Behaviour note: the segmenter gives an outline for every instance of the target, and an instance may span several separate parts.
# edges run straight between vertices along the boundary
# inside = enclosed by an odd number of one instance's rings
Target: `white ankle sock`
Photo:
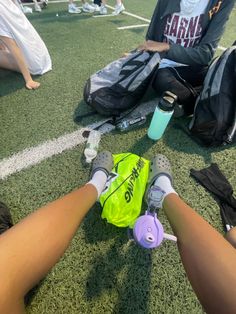
[[[99,199],[100,195],[105,187],[105,185],[107,180],[107,176],[104,171],[99,170],[95,172],[92,178],[87,184],[92,184],[97,190]]]
[[[161,208],[164,200],[167,195],[173,193],[178,195],[176,191],[172,187],[170,179],[165,175],[160,175],[156,180],[154,183],[154,185],[159,187],[159,188],[165,192],[161,201]]]

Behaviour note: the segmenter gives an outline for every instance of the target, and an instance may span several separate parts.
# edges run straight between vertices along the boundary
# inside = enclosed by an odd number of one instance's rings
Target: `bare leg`
[[[178,239],[178,246],[182,261],[191,284],[204,308],[209,313],[236,313],[236,274],[235,270],[236,260],[236,251],[224,238],[201,217],[175,194],[169,194],[164,200],[163,207],[165,212],[174,232]]]
[[[235,249],[236,247],[236,227],[233,228],[232,228],[226,233],[225,237],[227,240],[228,241],[231,243],[231,246],[232,244]]]
[[[105,186],[107,176],[113,165],[113,160],[111,154],[107,152],[99,153],[97,158],[98,162],[93,167],[93,175],[92,179],[88,184],[45,206],[31,214],[16,225],[9,229],[0,236],[0,277],[4,285],[0,285],[0,305],[1,313],[14,314],[24,312],[23,301],[23,297],[39,280],[43,278],[64,253],[85,215],[95,202]]]
[[[21,51],[14,40],[10,38],[2,36],[0,36],[0,42],[2,43],[1,48],[4,44],[7,49],[0,49],[0,68],[2,68],[22,73],[23,76],[26,84],[26,88],[31,89],[37,89],[40,85],[40,83],[33,81],[25,61],[23,55]]]
[[[212,227],[199,215],[182,200],[176,193],[172,186],[171,168],[168,159],[162,155],[157,155],[152,161],[150,165],[150,172],[148,186],[148,200],[154,204],[159,208],[163,208],[173,230],[177,238],[178,249],[186,272],[192,286],[199,300],[207,312],[215,314],[236,313],[236,274],[235,270],[236,260],[236,250],[226,241],[224,237],[220,234]],[[156,198],[152,198],[152,193],[156,193]],[[152,188],[153,185],[157,187]]]
[[[93,185],[89,184],[76,190],[65,196],[41,208],[4,233],[0,237],[0,276],[5,285],[0,285],[0,307],[3,313],[17,313],[19,312],[12,309],[16,308],[18,304],[23,304],[23,297],[39,280],[45,276],[52,267],[60,258],[68,246],[77,229],[85,215],[95,202],[98,194],[96,189]]]

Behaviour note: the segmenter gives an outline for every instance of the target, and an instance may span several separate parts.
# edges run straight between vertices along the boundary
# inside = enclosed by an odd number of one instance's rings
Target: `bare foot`
[[[30,90],[34,89],[32,90],[34,90],[40,87],[40,83],[32,80],[30,80],[26,82],[26,88]]]

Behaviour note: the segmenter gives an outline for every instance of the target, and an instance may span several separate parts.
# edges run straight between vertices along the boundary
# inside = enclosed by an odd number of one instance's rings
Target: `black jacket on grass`
[[[209,0],[209,2],[204,16],[202,22],[202,37],[199,43],[193,47],[186,48],[176,44],[170,44],[170,50],[162,56],[174,61],[192,66],[207,66],[211,61],[217,48],[220,39],[225,29],[225,25],[234,6],[236,0]],[[159,42],[163,42],[163,35],[167,19],[168,16],[176,12],[180,12],[180,0],[158,0],[155,10],[153,14],[149,28],[146,36],[146,40],[151,40]]]

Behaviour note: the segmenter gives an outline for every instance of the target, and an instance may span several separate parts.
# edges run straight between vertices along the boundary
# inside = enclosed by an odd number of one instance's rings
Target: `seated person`
[[[27,217],[11,228],[10,213],[0,204],[0,261],[0,276],[3,283],[0,287],[0,305],[1,313],[24,313],[24,295],[36,284],[40,281],[59,260],[69,245],[84,217],[99,197],[104,188],[109,174],[113,166],[113,159],[110,152],[103,152],[98,155],[93,164],[91,179],[87,184],[79,188],[55,201],[44,206]],[[189,280],[199,300],[207,313],[236,313],[236,274],[235,270],[236,258],[236,250],[231,244],[178,196],[172,185],[173,181],[169,161],[164,155],[158,155],[152,161],[150,169],[148,190],[154,185],[159,187],[158,191],[162,191],[162,198],[156,198],[163,209],[177,238],[178,249]]]
[[[225,29],[225,25],[234,6],[235,0],[222,1],[220,0],[159,0],[157,4],[148,29],[145,42],[139,47],[142,50],[159,52],[163,58],[159,68],[154,75],[152,87],[160,95],[167,90],[171,91],[178,96],[179,101],[183,106],[186,113],[191,115],[197,94],[192,88],[193,86],[197,90],[202,86],[209,64],[212,60],[220,39]]]
[[[0,0],[0,68],[2,68],[22,73],[25,81],[26,88],[31,89],[35,89],[39,87],[41,83],[35,82],[30,75],[41,75],[51,70],[52,66],[51,59],[47,49],[44,43],[39,35],[22,11],[12,0]]]

